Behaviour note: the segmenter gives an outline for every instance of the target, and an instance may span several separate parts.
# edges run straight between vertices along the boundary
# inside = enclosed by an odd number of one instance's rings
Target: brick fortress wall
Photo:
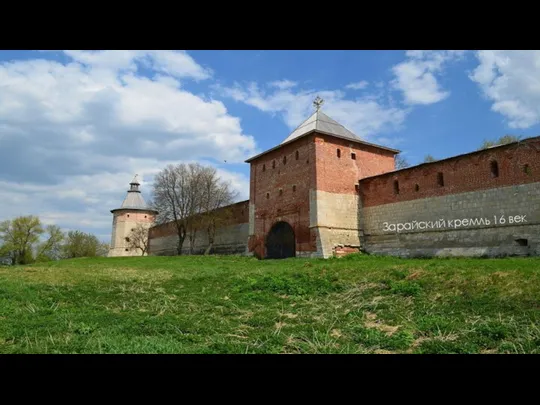
[[[484,256],[540,254],[540,137],[525,140],[516,144],[504,145],[398,171],[360,180],[359,190],[364,244],[366,252],[404,256]]]
[[[225,207],[217,211],[226,209],[230,211],[228,218],[216,231],[215,239],[212,253],[217,254],[245,254],[247,249],[249,216],[248,218],[249,206],[249,201],[244,201]],[[149,232],[149,250],[151,255],[176,255],[177,251],[178,237],[174,222],[170,222],[152,227]],[[196,234],[194,249],[194,254],[203,254],[209,244],[207,233],[203,230],[198,230]],[[182,254],[188,254],[190,250],[190,242],[187,236],[183,245]]]
[[[504,145],[406,169],[394,171],[394,152],[351,142],[322,134],[312,134],[260,156],[251,162],[250,185],[250,200],[235,204],[233,219],[216,233],[215,253],[245,253],[265,257],[264,241],[273,224],[279,221],[287,221],[295,231],[297,256],[326,257],[357,251],[362,247],[367,253],[389,254],[401,256],[483,256],[540,254],[540,137],[528,139],[516,144]],[[164,224],[150,229],[150,254],[176,254],[177,236],[172,224]],[[207,245],[206,235],[200,233],[197,240],[195,253],[202,253]],[[186,238],[183,253],[189,252],[189,242]]]

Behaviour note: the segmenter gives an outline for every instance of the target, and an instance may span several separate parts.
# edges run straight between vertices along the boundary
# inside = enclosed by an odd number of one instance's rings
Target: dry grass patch
[[[426,272],[423,270],[414,270],[413,269],[409,270],[410,274],[404,278],[407,280],[415,280],[420,278]]]
[[[377,349],[372,353],[377,354],[395,354],[395,352],[389,350],[381,349]]]
[[[382,321],[378,320],[376,314],[372,313],[367,313],[366,315],[367,321],[364,322],[365,327],[369,328],[376,329],[384,333],[388,336],[392,336],[401,326],[393,326],[385,324]]]
[[[339,338],[343,336],[341,331],[339,330],[341,329],[332,329],[330,335],[331,336],[335,338]]]

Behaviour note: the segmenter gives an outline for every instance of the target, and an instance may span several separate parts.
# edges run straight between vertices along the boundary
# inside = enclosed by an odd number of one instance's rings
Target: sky
[[[476,150],[485,139],[495,139],[507,134],[528,137],[539,135],[540,111],[540,51],[448,51],[442,50],[350,51],[232,51],[109,50],[105,51],[0,51],[0,221],[22,215],[38,215],[44,224],[55,224],[66,230],[77,229],[94,234],[104,242],[110,242],[113,209],[121,205],[133,175],[139,174],[144,199],[150,200],[153,176],[167,165],[195,161],[216,167],[221,177],[230,182],[241,200],[249,198],[249,166],[245,159],[279,144],[314,111],[312,103],[317,95],[324,99],[322,111],[366,141],[398,149],[411,165],[420,164],[428,153],[438,159]]]

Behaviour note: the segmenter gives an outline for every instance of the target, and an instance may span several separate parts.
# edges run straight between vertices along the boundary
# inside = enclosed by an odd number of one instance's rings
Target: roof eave
[[[122,207],[120,208],[114,209],[109,212],[113,213],[119,211],[133,211],[150,212],[152,213],[159,214],[159,211],[151,209],[152,208],[134,208],[126,207]]]
[[[390,148],[375,144],[360,140],[356,140],[346,137],[341,136],[323,131],[315,129],[309,131],[304,134],[290,140],[286,142],[280,144],[257,155],[246,160],[245,159],[245,163],[248,163],[266,154],[278,149],[283,146],[291,143],[313,133],[319,133],[325,135],[332,136],[341,139],[356,143],[370,146],[386,150],[392,152],[396,155],[402,151]]]

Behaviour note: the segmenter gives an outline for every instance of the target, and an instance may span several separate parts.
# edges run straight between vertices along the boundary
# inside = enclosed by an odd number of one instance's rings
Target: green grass
[[[540,258],[476,259],[403,259],[357,255],[343,258],[326,260],[296,259],[259,261],[255,259],[235,256],[204,256],[79,259],[16,267],[0,267],[0,353],[540,353]]]

